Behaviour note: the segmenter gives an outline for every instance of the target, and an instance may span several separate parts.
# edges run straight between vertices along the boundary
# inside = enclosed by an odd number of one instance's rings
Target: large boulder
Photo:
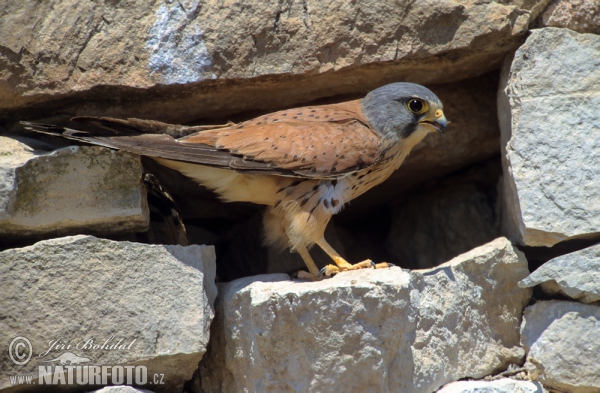
[[[11,387],[10,376],[35,375],[34,383],[42,390],[40,383],[58,381],[59,366],[80,365],[132,365],[146,367],[148,382],[153,383],[155,374],[163,375],[160,379],[164,384],[150,387],[155,391],[180,391],[185,380],[190,379],[205,351],[209,338],[209,327],[213,317],[213,306],[216,295],[215,278],[215,255],[212,246],[164,246],[112,241],[88,236],[75,236],[42,241],[28,247],[0,252],[0,276],[3,280],[0,292],[1,315],[0,328],[5,338],[12,340],[10,356],[0,358],[2,373],[0,388]],[[52,374],[37,374],[40,366]]]
[[[600,391],[600,364],[597,359],[600,349],[600,307],[573,302],[559,301],[541,301],[526,309],[521,330],[521,341],[528,354],[525,367],[529,369],[529,375],[541,382],[544,386],[560,391],[565,391],[571,393],[591,393]]]
[[[0,136],[0,239],[0,245],[16,238],[35,237],[39,238],[84,233],[101,235],[140,232],[148,229],[148,210],[145,187],[142,182],[142,166],[138,156],[98,147],[83,147],[73,146],[50,152],[34,150],[14,139]]]
[[[183,0],[175,2],[82,2],[74,0],[37,3],[9,0],[0,5],[0,30],[0,115],[42,117],[69,103],[65,113],[87,112],[185,122],[200,117],[224,116],[236,111],[287,106],[321,97],[349,93],[363,93],[387,82],[405,79],[427,83],[450,82],[481,74],[498,68],[504,55],[520,44],[529,24],[547,4],[548,0],[493,2],[416,2],[405,0],[398,3],[379,2],[374,0],[353,3],[341,2],[208,2],[197,0]]]
[[[350,391],[389,391],[416,392],[433,391],[447,383],[465,377],[481,377],[520,361],[524,354],[519,345],[519,328],[522,311],[530,296],[530,289],[518,289],[516,282],[528,274],[526,259],[504,237],[447,262],[436,269],[411,272],[397,268],[346,272],[319,282],[290,281],[288,275],[280,274],[243,278],[221,286],[209,350],[201,363],[194,385],[198,391],[212,392],[266,391],[327,392]]]
[[[533,31],[525,43],[505,65],[498,95],[504,166],[503,195],[503,220],[505,231],[513,241],[530,246],[551,246],[566,239],[600,235],[600,169],[598,153],[600,149],[600,40],[598,35],[577,33],[567,29],[546,28]]]

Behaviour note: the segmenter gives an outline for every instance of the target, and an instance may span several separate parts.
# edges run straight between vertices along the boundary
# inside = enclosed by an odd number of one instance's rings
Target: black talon
[[[319,281],[322,280],[324,273],[325,275],[326,269],[325,267],[323,268],[319,271],[318,278]]]
[[[370,263],[373,269],[377,269],[377,267],[375,263],[371,260]]]
[[[387,262],[389,263],[387,263],[388,267],[389,268],[397,266],[396,265],[392,263]]]

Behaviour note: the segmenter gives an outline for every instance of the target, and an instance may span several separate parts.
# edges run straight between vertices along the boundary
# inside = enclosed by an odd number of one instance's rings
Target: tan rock
[[[447,383],[467,376],[479,378],[520,360],[524,354],[519,345],[519,328],[522,311],[532,292],[517,288],[516,282],[528,274],[526,260],[506,239],[501,238],[458,257],[435,269],[410,272],[396,268],[347,272],[319,282],[290,281],[288,275],[280,274],[244,278],[220,286],[216,309],[216,317],[211,328],[211,344],[195,377],[195,387],[205,392],[271,391],[321,392],[362,391],[387,391],[416,392],[433,391]]]
[[[68,113],[123,115],[185,122],[201,117],[229,115],[234,111],[280,107],[338,94],[363,93],[391,81],[408,80],[425,83],[442,83],[479,75],[499,67],[504,55],[518,46],[531,21],[549,0],[494,2],[381,2],[373,0],[356,3],[309,3],[297,1],[283,4],[264,2],[205,2],[198,0],[147,3],[58,1],[53,3],[34,3],[11,0],[0,6],[3,22],[0,26],[0,106],[8,116],[43,117],[63,105],[70,97]],[[37,103],[36,112],[15,111]],[[176,90],[166,85],[190,84]],[[239,79],[253,79],[240,86]]]
[[[33,150],[12,138],[0,137],[0,236],[6,240],[17,237],[52,237],[83,232],[91,234],[114,234],[144,231],[148,228],[148,210],[145,189],[141,181],[142,169],[139,157],[97,147],[81,147],[75,146],[59,149],[50,153]]]
[[[553,0],[541,14],[534,23],[534,27],[554,27],[567,28],[582,33],[589,33],[600,34],[600,5],[597,0]]]

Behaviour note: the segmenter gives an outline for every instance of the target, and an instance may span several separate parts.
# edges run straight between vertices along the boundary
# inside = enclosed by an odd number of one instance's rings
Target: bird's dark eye
[[[420,114],[424,113],[428,110],[428,106],[427,103],[420,99],[419,99],[414,98],[409,100],[407,106],[410,111],[416,114]]]

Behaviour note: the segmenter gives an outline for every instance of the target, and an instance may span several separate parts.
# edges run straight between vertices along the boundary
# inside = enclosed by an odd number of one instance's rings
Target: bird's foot
[[[338,264],[338,266],[330,264],[331,265],[327,265],[319,271],[319,279],[322,279],[324,277],[328,277],[344,271],[356,270],[368,268],[377,269],[393,267],[394,265],[390,263],[384,262],[376,264],[371,260],[367,260],[354,264]]]

